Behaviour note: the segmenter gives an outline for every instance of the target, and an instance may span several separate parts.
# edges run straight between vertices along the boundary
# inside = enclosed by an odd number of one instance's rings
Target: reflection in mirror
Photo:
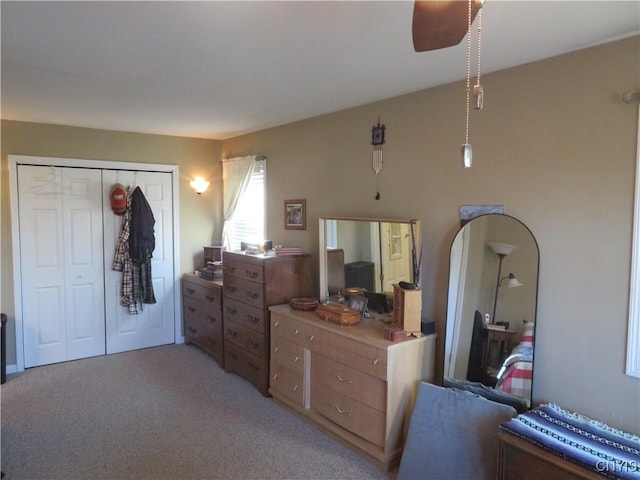
[[[393,294],[393,285],[400,282],[417,283],[414,272],[418,271],[420,244],[420,222],[416,220],[400,220],[328,217],[320,217],[319,231],[320,298],[339,301],[351,294],[369,294],[369,307],[383,313],[392,306],[385,298],[390,299]]]
[[[455,237],[451,248],[448,304],[445,346],[444,383],[475,385],[523,402],[530,407],[533,373],[539,256],[538,245],[532,233],[522,222],[508,215],[488,214],[474,218],[463,226]]]

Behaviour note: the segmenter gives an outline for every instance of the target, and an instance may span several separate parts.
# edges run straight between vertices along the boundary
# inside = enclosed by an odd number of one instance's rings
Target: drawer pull
[[[299,361],[299,356],[295,356],[297,357],[294,357],[293,361],[294,363],[298,363]]]
[[[247,346],[257,350],[258,349],[259,349],[261,345],[260,342],[254,341],[255,340],[248,339],[247,342]]]
[[[229,307],[226,307],[226,310],[228,314],[232,315],[236,315],[237,313],[237,309]]]
[[[274,323],[274,327],[276,328],[279,327],[279,321],[275,321]]]
[[[341,409],[340,407],[336,405],[335,407],[336,411],[340,414],[347,414],[350,418],[351,414],[351,413]]]
[[[214,316],[208,315],[207,316],[207,320],[212,323],[215,323],[216,322],[216,318]]]
[[[254,300],[260,297],[260,293],[258,292],[247,291],[246,294],[249,298],[254,299]]]
[[[261,367],[259,365],[255,365],[253,362],[249,362],[247,365],[253,370],[255,371],[259,371]]]
[[[274,379],[272,380],[277,380],[278,378],[278,374],[274,374],[272,378]]]
[[[259,323],[260,319],[260,318],[253,315],[247,315],[247,318],[249,322],[250,323],[255,325],[255,324]]]
[[[213,303],[215,301],[215,297],[214,297],[210,295],[206,295],[206,299],[210,302]]]
[[[258,276],[258,272],[253,271],[249,270],[246,270],[245,273],[248,278],[254,279]]]
[[[296,384],[293,388],[293,391],[297,391],[299,388],[298,384],[297,386]]]
[[[341,376],[339,373],[336,373],[335,375],[337,379],[341,382],[347,381],[350,385],[352,382],[353,381],[349,379]]]
[[[197,333],[197,329],[194,328],[190,326],[187,327],[187,328],[190,333],[193,334]]]
[[[196,308],[195,307],[189,306],[188,309],[191,313],[195,313],[196,312]]]
[[[276,346],[273,350],[275,352],[273,353],[278,353],[280,350],[280,348]]]
[[[315,340],[315,336],[314,335],[310,335],[309,337],[309,341],[313,342]]]
[[[229,273],[235,273],[236,267],[232,266],[227,266],[229,267],[224,266],[226,267],[223,267],[224,271],[225,271]]]
[[[298,335],[299,333],[299,329],[295,329],[294,331],[294,335]]]
[[[231,286],[231,285],[227,287],[227,290],[231,293],[235,293],[237,289],[237,287],[233,286]]]
[[[377,359],[373,359],[372,362],[373,365],[376,366],[379,364],[379,360],[376,358]]]
[[[189,294],[193,295],[195,294],[195,290],[191,288],[188,288],[186,289]]]
[[[238,336],[238,332],[234,331],[230,329],[228,329],[227,332],[228,335],[234,338]]]

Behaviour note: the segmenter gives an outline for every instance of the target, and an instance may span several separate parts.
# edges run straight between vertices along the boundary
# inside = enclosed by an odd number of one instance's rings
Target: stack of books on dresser
[[[293,255],[299,255],[303,254],[303,251],[301,247],[285,247],[279,246],[281,247],[276,247],[274,248],[275,254],[276,256]]]
[[[209,280],[223,280],[223,266],[222,261],[217,261],[215,262],[207,262],[207,266],[205,268],[201,268],[200,271],[202,278]]]

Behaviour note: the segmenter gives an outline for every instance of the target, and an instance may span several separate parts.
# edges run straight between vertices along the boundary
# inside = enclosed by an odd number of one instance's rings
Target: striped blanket
[[[563,410],[554,404],[547,404],[519,415],[510,421],[500,425],[501,428],[550,452],[609,478],[620,479],[640,479],[640,437],[615,429],[581,415]]]

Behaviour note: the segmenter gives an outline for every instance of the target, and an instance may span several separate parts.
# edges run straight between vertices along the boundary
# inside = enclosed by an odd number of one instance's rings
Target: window
[[[229,250],[240,250],[241,242],[256,244],[263,243],[265,235],[264,227],[265,223],[266,183],[266,159],[252,161],[248,173],[249,177],[237,200],[236,208],[225,223],[224,246]],[[229,188],[225,180],[225,189]]]

